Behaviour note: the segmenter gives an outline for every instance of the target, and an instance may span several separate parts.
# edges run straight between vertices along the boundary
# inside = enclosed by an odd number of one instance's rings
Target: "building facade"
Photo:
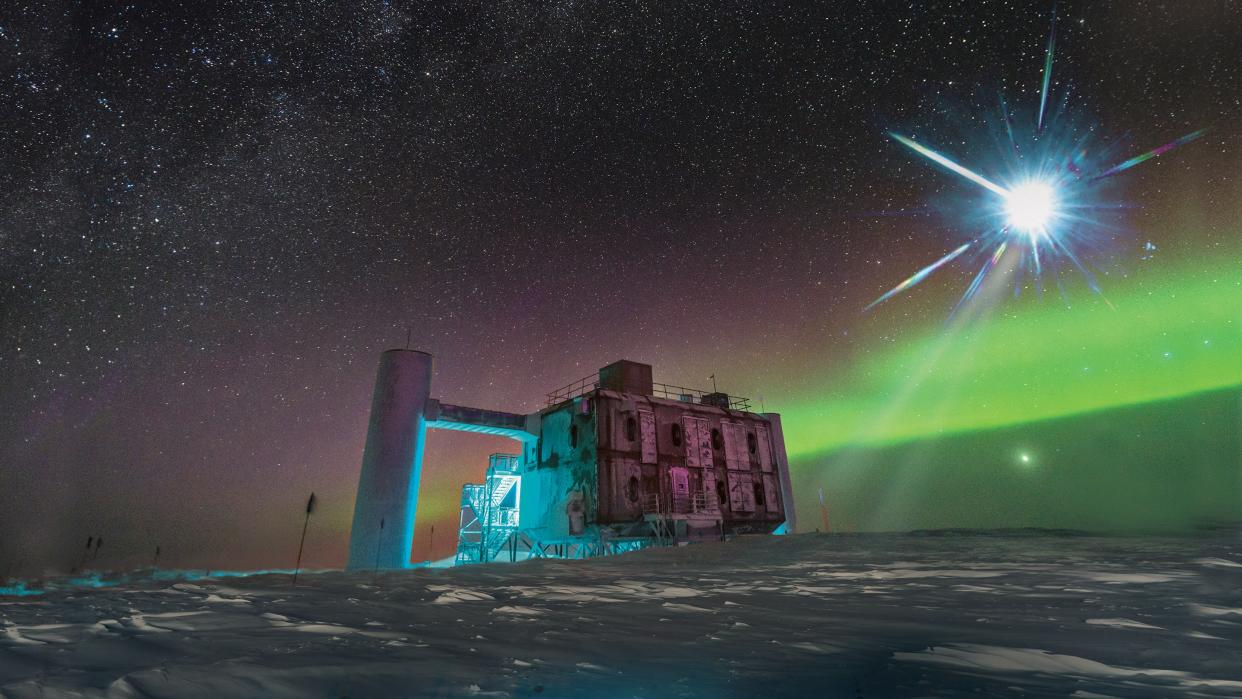
[[[552,394],[550,406],[541,412],[537,462],[525,466],[524,479],[523,526],[555,538],[596,534],[608,537],[650,536],[655,531],[678,542],[746,533],[771,533],[787,522],[788,470],[777,416],[751,412],[744,399],[653,384],[650,366],[623,361],[602,369],[597,380],[579,395]]]
[[[381,359],[351,536],[350,568],[359,569],[409,567],[425,429],[448,429],[507,436],[519,444],[515,453],[493,455],[484,483],[463,485],[457,564],[543,557],[578,558],[748,534],[793,533],[795,526],[791,482],[779,415],[752,411],[747,399],[653,382],[651,365],[619,360],[587,378],[548,394],[544,409],[527,415],[452,405],[430,398],[431,355],[407,350],[391,350]]]

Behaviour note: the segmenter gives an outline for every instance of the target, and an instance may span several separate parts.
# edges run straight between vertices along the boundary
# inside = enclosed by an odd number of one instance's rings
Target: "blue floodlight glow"
[[[25,597],[26,596],[36,596],[44,594],[44,590],[29,589],[24,581],[19,581],[10,585],[0,586],[0,597],[7,596]]]

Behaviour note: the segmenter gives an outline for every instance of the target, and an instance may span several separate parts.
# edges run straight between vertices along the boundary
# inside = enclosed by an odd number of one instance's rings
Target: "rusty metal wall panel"
[[[767,426],[759,423],[756,427],[757,445],[760,467],[763,472],[771,472],[773,469],[773,463],[769,433]]]
[[[709,421],[704,418],[695,418],[698,426],[696,439],[699,450],[699,459],[700,463],[703,468],[710,468],[714,467],[714,452],[711,441],[711,429]]]
[[[652,411],[644,410],[638,410],[641,442],[642,463],[653,464],[658,463],[655,416]]]
[[[736,512],[755,512],[755,504],[753,483],[751,474],[734,471],[728,473],[729,496],[731,509]]]
[[[733,470],[749,470],[750,466],[746,438],[746,433],[744,425],[734,422],[722,421],[721,427],[725,450],[727,468]]]
[[[775,513],[780,512],[779,497],[778,499],[779,486],[776,479],[773,475],[764,474],[762,477],[764,486],[765,507],[769,513]]]
[[[746,425],[742,423],[734,423],[733,435],[734,445],[734,453],[739,464],[735,467],[742,470],[750,470],[751,466],[748,446]]]
[[[694,468],[711,468],[713,464],[713,457],[711,445],[710,428],[707,419],[688,416],[683,416],[682,420],[683,432],[683,441],[687,466]]]
[[[716,489],[717,485],[716,473],[713,468],[704,468],[702,478],[702,485],[704,496],[708,511],[718,511],[720,507],[723,503],[720,504]]]
[[[687,466],[691,468],[700,468],[701,466],[698,438],[698,419],[686,416],[682,416],[681,420],[683,439],[684,454]]]

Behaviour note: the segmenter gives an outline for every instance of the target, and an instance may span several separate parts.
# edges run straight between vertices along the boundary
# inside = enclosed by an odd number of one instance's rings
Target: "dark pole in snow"
[[[307,502],[305,513],[304,524],[301,536],[295,569],[292,582],[292,586],[296,586],[297,577],[300,571],[300,563],[302,558],[307,530],[310,516],[315,507],[316,499],[314,492],[312,492]]]
[[[154,556],[153,561],[153,568],[156,569],[158,568],[158,564],[161,552],[161,547],[157,544],[155,548]]]
[[[435,529],[434,524],[430,526],[429,543],[429,548],[427,557],[429,562],[431,561],[434,555],[433,553],[434,541],[434,533]]]
[[[379,526],[380,530],[377,536],[377,540],[374,566],[373,573],[373,584],[375,583],[378,573],[380,550],[385,524],[385,519],[381,518]]]
[[[93,562],[97,559],[100,549],[102,545],[102,537],[96,537],[95,544],[94,554],[92,555],[91,560]]]

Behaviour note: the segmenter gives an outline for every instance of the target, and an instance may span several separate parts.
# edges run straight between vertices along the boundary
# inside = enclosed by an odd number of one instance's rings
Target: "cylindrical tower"
[[[429,400],[433,355],[413,350],[388,350],[382,354],[377,375],[351,531],[348,569],[355,570],[408,568],[410,563],[426,427],[425,412]]]

